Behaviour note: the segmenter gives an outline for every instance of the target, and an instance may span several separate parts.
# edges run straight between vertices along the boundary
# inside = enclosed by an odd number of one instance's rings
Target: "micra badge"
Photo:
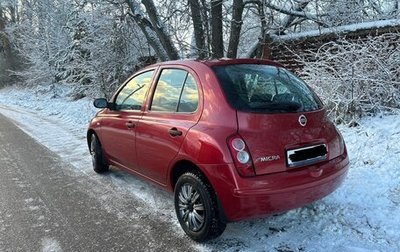
[[[280,156],[278,155],[271,155],[273,156],[269,156],[261,157],[261,160],[259,161],[264,162],[268,162],[273,161],[280,160]]]

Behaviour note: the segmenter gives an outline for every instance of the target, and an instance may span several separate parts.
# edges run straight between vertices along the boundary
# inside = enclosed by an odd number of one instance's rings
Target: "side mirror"
[[[99,108],[105,108],[109,107],[109,105],[108,101],[104,98],[99,98],[95,99],[93,103],[94,107]]]

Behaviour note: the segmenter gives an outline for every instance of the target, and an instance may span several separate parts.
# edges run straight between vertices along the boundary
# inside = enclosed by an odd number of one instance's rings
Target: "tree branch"
[[[169,35],[165,32],[163,25],[159,20],[157,10],[154,4],[153,0],[142,0],[141,3],[145,6],[146,10],[147,13],[153,26],[154,31],[155,31],[160,41],[164,48],[167,53],[170,60],[175,60],[180,58],[178,54],[177,50],[173,44],[172,40],[171,40]]]
[[[306,13],[305,11],[299,11],[295,10],[285,9],[282,7],[277,6],[269,2],[265,1],[264,2],[265,6],[266,6],[276,11],[280,12],[284,14],[290,15],[296,17],[305,18],[309,20],[313,21],[323,27],[328,27],[328,25],[324,23],[324,22],[314,15]]]
[[[140,14],[135,13],[136,7],[133,1],[131,0],[126,0],[126,2],[131,10],[132,13],[128,13],[133,19],[135,22],[139,27],[144,35],[145,35],[146,39],[150,45],[154,50],[161,61],[165,61],[168,60],[168,56],[159,40],[158,39],[154,31],[154,29],[150,21],[148,20]]]

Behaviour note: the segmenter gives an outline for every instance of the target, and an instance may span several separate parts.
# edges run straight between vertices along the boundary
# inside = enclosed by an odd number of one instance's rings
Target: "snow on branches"
[[[361,116],[400,111],[400,49],[395,42],[400,40],[400,34],[391,33],[373,37],[369,37],[364,40],[359,40],[355,42],[350,42],[344,38],[337,41],[324,44],[317,52],[308,52],[305,56],[299,57],[299,61],[306,66],[302,69],[301,74],[305,80],[309,83],[322,98],[325,104],[328,108],[330,117],[337,123],[343,123],[351,125],[356,125],[358,120]]]

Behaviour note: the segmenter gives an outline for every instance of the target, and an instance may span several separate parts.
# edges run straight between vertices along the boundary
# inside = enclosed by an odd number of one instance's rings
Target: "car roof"
[[[269,60],[261,59],[241,58],[237,59],[225,58],[220,58],[222,59],[208,60],[200,61],[207,65],[211,67],[212,66],[225,65],[244,64],[260,64],[277,66],[282,67],[282,65],[276,62]]]
[[[183,65],[190,66],[192,65],[201,63],[206,65],[210,67],[215,66],[229,65],[242,64],[255,64],[270,65],[280,67],[284,67],[280,63],[269,60],[261,59],[242,58],[236,59],[226,58],[223,58],[219,59],[205,60],[187,59],[170,61],[160,62],[147,67],[161,66],[170,65]]]

